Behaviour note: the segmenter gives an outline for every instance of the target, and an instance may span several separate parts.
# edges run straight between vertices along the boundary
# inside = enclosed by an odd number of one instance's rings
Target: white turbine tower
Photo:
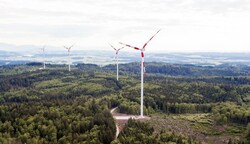
[[[143,91],[144,93],[143,89],[144,79],[143,81],[144,77],[145,68],[144,59],[144,54],[145,48],[149,42],[153,39],[156,34],[159,33],[160,30],[158,30],[143,46],[142,48],[135,47],[130,45],[126,44],[120,42],[120,44],[124,45],[128,47],[134,48],[136,50],[140,50],[141,52],[141,104],[140,111],[141,109],[140,116],[143,117]]]
[[[41,49],[43,52],[43,69],[45,69],[46,68],[45,63],[45,47],[44,45]]]
[[[110,44],[109,44],[116,52],[116,57],[115,58],[117,66],[117,82],[119,79],[119,71],[118,64],[119,66],[118,59],[118,54],[120,50],[124,48],[124,47],[117,49]]]
[[[70,63],[71,64],[70,54],[71,48],[75,45],[73,44],[72,46],[68,47],[64,46],[64,48],[66,48],[68,52],[68,63],[69,71],[71,71]]]

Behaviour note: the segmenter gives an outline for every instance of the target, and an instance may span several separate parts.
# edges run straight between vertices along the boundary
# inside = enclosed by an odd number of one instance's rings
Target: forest
[[[140,95],[140,78],[139,73],[140,68],[138,63],[120,64],[120,78],[118,82],[116,79],[116,69],[115,65],[109,65],[102,67],[91,64],[80,64],[73,66],[72,71],[70,73],[65,65],[48,65],[46,70],[38,70],[42,63],[29,63],[25,65],[7,66],[0,67],[0,143],[84,143],[88,144],[101,143],[107,144],[112,143],[186,143],[190,144],[195,143],[212,143],[208,140],[204,140],[193,135],[167,128],[162,124],[172,120],[189,125],[192,130],[208,137],[218,137],[218,139],[224,138],[224,143],[250,143],[250,70],[249,66],[230,66],[226,65],[214,67],[204,67],[189,65],[184,65],[157,63],[146,63],[145,87],[144,108],[145,114],[151,117],[151,120],[145,122],[130,119],[116,140],[114,139],[116,131],[115,121],[110,113],[111,108],[118,107],[118,112],[139,115]]]

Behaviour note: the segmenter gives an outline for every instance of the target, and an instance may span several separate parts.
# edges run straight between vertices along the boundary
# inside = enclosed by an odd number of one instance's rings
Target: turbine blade
[[[125,45],[125,46],[133,48],[137,50],[140,50],[140,48],[136,47],[126,44],[120,42],[120,44]]]
[[[126,47],[122,47],[121,49],[120,47],[117,51],[117,53],[122,49]]]
[[[146,47],[149,42],[153,39],[155,35],[159,33],[161,29],[157,31],[148,41],[144,44],[143,49]]]
[[[69,49],[70,49],[76,44],[74,44],[70,46]]]
[[[109,44],[116,52],[116,48],[109,43]]]
[[[118,51],[125,48],[126,47],[122,47],[118,49]]]

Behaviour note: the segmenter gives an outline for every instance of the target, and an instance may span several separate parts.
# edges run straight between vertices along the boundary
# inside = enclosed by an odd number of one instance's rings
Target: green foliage
[[[245,137],[246,138],[246,142],[249,143],[250,141],[250,123],[248,123]]]
[[[235,67],[227,65],[221,65],[213,67],[204,67],[192,65],[171,64],[169,64],[163,63],[149,62],[151,63],[146,63],[147,67],[146,66],[147,73],[162,74],[174,76],[238,76],[240,75],[249,76],[249,66],[239,66]],[[126,64],[122,64],[119,66],[121,72],[126,71],[124,72],[138,73],[140,72],[140,68],[139,63],[130,63]],[[115,65],[109,65],[103,68],[109,70],[114,70],[115,72]]]
[[[212,112],[213,110],[214,117],[218,123],[223,123],[232,122],[241,124],[245,124],[245,125],[250,122],[250,105],[238,105],[234,103],[221,103],[214,106]]]
[[[184,137],[185,136],[178,135],[174,133],[172,133],[168,131],[162,130],[159,135],[153,135],[154,130],[152,126],[151,126],[147,123],[141,122],[137,120],[129,119],[127,124],[125,126],[118,138],[118,141],[121,143],[131,144],[133,143],[150,144],[155,143],[153,144],[170,143],[175,143],[179,144],[186,143],[192,144],[196,143],[193,139]]]
[[[22,66],[0,67],[0,143],[12,142],[13,143],[76,143],[80,142],[87,143],[109,143],[113,140],[115,133],[115,128],[114,121],[108,110],[114,107],[119,107],[120,113],[139,114],[140,100],[140,78],[137,74],[140,69],[138,63],[134,63],[121,65],[121,71],[120,81],[115,80],[115,66],[111,65],[100,68],[99,66],[82,64],[78,65],[69,73],[63,65],[49,65],[49,70],[36,70],[40,67],[35,63]],[[200,125],[205,125],[214,126],[210,120],[211,116],[218,124],[238,124],[238,128],[231,127],[227,128],[228,132],[240,135],[245,129],[240,127],[245,127],[249,123],[250,83],[249,71],[245,68],[241,66],[237,71],[235,68],[225,66],[216,68],[149,63],[147,67],[148,74],[145,78],[144,97],[144,109],[146,116],[158,112],[168,114],[196,114],[196,117],[186,115],[178,118],[187,120],[194,123],[194,127],[212,132],[207,135],[215,133],[212,129],[208,129]],[[142,139],[142,143],[193,143],[193,140],[167,131],[163,131],[156,136],[149,125],[130,121],[119,140],[128,143],[139,143]],[[186,77],[172,77],[160,74],[175,75],[181,75]],[[245,132],[247,139],[249,131]],[[209,119],[204,118],[209,115]]]
[[[0,134],[8,134],[2,138],[17,138],[16,143],[20,142],[25,143],[29,143],[29,140],[33,139],[33,141],[49,143],[77,143],[83,141],[94,141],[91,137],[97,138],[95,142],[105,143],[109,143],[113,140],[116,130],[113,118],[110,113],[107,109],[101,109],[102,105],[98,103],[92,102],[95,100],[84,97],[71,101],[61,101],[26,103],[16,104],[12,104],[4,105],[0,107]]]
[[[142,123],[138,121],[131,119],[129,119],[127,124],[125,126],[123,130],[119,136],[119,141],[122,143],[149,143],[147,144],[151,143],[149,142],[156,143],[156,139],[152,136],[154,130],[153,127],[152,127],[145,123]]]

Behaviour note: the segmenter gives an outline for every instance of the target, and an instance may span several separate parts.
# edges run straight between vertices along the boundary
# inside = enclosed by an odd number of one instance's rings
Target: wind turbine
[[[140,106],[141,111],[140,113],[140,117],[144,117],[143,114],[143,91],[144,93],[143,89],[144,75],[145,69],[144,58],[144,54],[145,48],[149,42],[153,39],[156,34],[160,32],[160,30],[158,30],[143,46],[142,48],[135,47],[130,45],[126,44],[120,42],[120,44],[124,45],[128,47],[134,48],[136,50],[140,50],[141,52],[141,108]]]
[[[69,66],[67,67],[69,67],[69,71],[71,71],[70,64],[71,59],[70,58],[70,54],[71,48],[76,44],[73,44],[73,45],[69,47],[63,46],[63,47],[67,49],[68,53],[68,62]]]
[[[44,45],[41,49],[43,52],[43,60],[44,64],[43,65],[43,69],[47,68],[46,67],[45,64],[45,47]]]
[[[116,57],[115,58],[117,66],[117,82],[119,78],[119,74],[118,63],[118,54],[120,50],[124,48],[124,47],[117,49],[113,46],[110,44],[109,44],[116,52]]]

